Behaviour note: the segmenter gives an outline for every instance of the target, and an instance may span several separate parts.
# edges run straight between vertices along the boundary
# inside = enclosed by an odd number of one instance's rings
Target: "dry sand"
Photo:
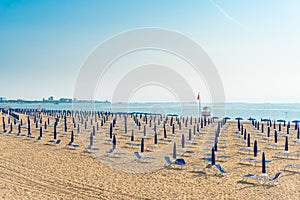
[[[109,127],[108,123],[96,133],[100,140],[94,144],[105,150],[99,157],[99,153],[90,153],[85,150],[87,144],[90,131],[75,136],[75,142],[81,146],[75,149],[66,147],[70,137],[70,131],[66,134],[62,131],[62,126],[57,130],[61,132],[57,137],[63,141],[59,146],[49,145],[48,140],[52,139],[53,127],[49,127],[49,133],[44,133],[43,140],[39,142],[34,139],[28,139],[24,137],[16,137],[17,125],[14,129],[13,134],[3,133],[1,124],[0,139],[0,199],[300,199],[300,173],[295,170],[287,171],[283,169],[283,164],[287,163],[300,164],[300,158],[286,158],[274,157],[275,151],[283,151],[282,145],[276,149],[267,147],[268,142],[262,141],[262,137],[257,135],[260,131],[254,130],[248,122],[243,125],[251,135],[251,140],[258,139],[259,149],[266,153],[266,158],[272,160],[272,164],[267,164],[267,173],[273,177],[277,171],[282,171],[279,185],[263,185],[256,180],[242,181],[242,174],[248,173],[261,174],[261,164],[253,165],[246,162],[240,162],[240,158],[252,157],[252,154],[240,152],[238,148],[246,146],[242,139],[233,133],[237,130],[236,121],[229,121],[221,131],[220,146],[228,146],[224,149],[219,149],[218,155],[227,155],[231,158],[224,160],[217,160],[229,173],[224,176],[218,176],[213,169],[201,170],[194,170],[192,166],[197,165],[206,165],[210,163],[203,159],[203,154],[210,153],[209,138],[214,132],[216,125],[211,126],[202,131],[205,134],[194,139],[200,145],[188,149],[195,151],[195,155],[188,156],[182,155],[177,157],[183,157],[189,166],[181,168],[163,168],[164,160],[158,156],[152,167],[150,163],[138,163],[134,158],[132,152],[140,149],[124,148],[124,143],[130,139],[122,136],[122,120],[118,119],[116,130],[118,143],[117,150],[127,153],[119,158],[112,158],[104,156],[106,150],[110,148],[110,144],[103,144],[103,132],[107,133]],[[164,144],[159,144],[158,149],[166,148],[158,154],[159,150],[144,153],[147,155],[162,156],[172,154],[172,145]],[[183,128],[181,132],[177,130],[175,138],[180,145],[181,133],[186,133],[187,137],[188,128]],[[299,153],[299,143],[290,143],[290,152]],[[279,133],[279,144],[284,145],[284,139]],[[296,132],[292,130],[290,139],[296,138]],[[39,133],[38,130],[32,130],[32,134],[37,137]],[[133,127],[132,122],[128,121],[129,131]],[[159,126],[158,131],[162,138],[162,130]],[[273,143],[273,129],[270,135]],[[22,129],[23,133],[27,134],[26,129]],[[257,158],[261,159],[261,152]],[[145,144],[150,145],[152,140]],[[23,122],[27,117],[23,116]],[[69,123],[69,128],[73,125]],[[32,124],[32,129],[36,127]]]

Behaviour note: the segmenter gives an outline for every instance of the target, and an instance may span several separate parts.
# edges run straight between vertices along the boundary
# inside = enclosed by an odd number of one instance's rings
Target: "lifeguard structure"
[[[203,109],[202,113],[201,114],[203,118],[204,116],[204,119],[210,118],[211,116],[211,108],[207,106],[206,105]]]

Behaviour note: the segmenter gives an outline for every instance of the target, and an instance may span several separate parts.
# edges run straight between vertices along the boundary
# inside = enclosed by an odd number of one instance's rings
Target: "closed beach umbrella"
[[[246,140],[247,138],[247,133],[245,128],[244,134],[244,138],[242,139]]]
[[[31,134],[30,120],[28,116],[28,136],[32,135]]]
[[[113,149],[116,149],[117,142],[116,139],[116,135],[113,135],[113,141],[112,139]]]
[[[56,126],[56,122],[54,125],[54,139],[55,141],[57,137]]]
[[[286,136],[285,139],[285,151],[288,152],[289,151],[288,142],[288,136]]]
[[[216,164],[215,155],[215,151],[213,146],[212,151],[211,164],[211,165],[215,165]]]
[[[280,132],[281,130],[281,123],[279,123],[279,128],[278,128]]]
[[[214,150],[217,151],[218,151],[218,142],[215,142],[214,146]]]
[[[218,133],[216,131],[214,141],[216,143],[218,143]]]
[[[146,126],[145,124],[143,132],[144,136],[146,136]]]
[[[250,147],[250,142],[251,144],[250,138],[250,134],[248,134],[247,141],[247,147]]]
[[[13,126],[11,122],[10,124],[10,132],[11,134],[13,130]]]
[[[142,138],[141,143],[141,153],[145,152],[144,151],[144,138]]]
[[[287,134],[289,134],[290,130],[290,128],[287,128]]]
[[[278,141],[277,129],[276,131],[275,129],[274,134],[274,142],[277,143]]]
[[[68,118],[64,117],[64,131],[67,132],[67,119]]]
[[[261,132],[264,133],[264,124],[262,122],[261,127]]]
[[[154,129],[153,127],[155,134],[157,131],[156,122],[155,124],[154,122]]]
[[[221,128],[221,122],[218,122],[217,132],[219,135]]]
[[[176,159],[176,150],[177,152],[176,147],[176,142],[174,142],[173,147],[173,159]]]
[[[175,134],[175,124],[172,124],[172,134]]]
[[[182,148],[185,148],[185,137],[183,133],[182,136],[182,141],[181,139]]]
[[[131,138],[131,142],[135,141],[134,140],[134,130],[132,130]]]
[[[5,122],[3,122],[2,126],[3,124],[3,132],[6,132]]]
[[[241,125],[241,134],[242,136],[244,132],[244,128],[242,124]]]
[[[124,121],[124,131],[126,135],[127,133],[127,118],[125,116]],[[97,124],[98,126],[98,123]]]
[[[22,133],[21,132],[21,124],[19,124],[18,127],[18,134]]]
[[[267,137],[270,137],[270,127],[268,127]]]
[[[257,157],[258,149],[257,142],[255,139],[254,144],[254,150],[253,148],[254,152],[254,157]]]
[[[298,126],[297,135],[297,139],[300,139],[300,130]]]
[[[72,130],[71,135],[70,143],[68,144],[73,144],[74,142],[74,134]]]
[[[93,140],[94,136],[93,138],[93,133],[91,133],[90,136],[90,147],[93,147]]]
[[[263,151],[262,158],[262,174],[266,174],[266,163],[265,158],[265,154]]]
[[[156,134],[155,132],[154,137],[154,144],[158,144],[157,132]]]
[[[40,128],[40,132],[39,139],[43,138],[42,137],[42,125]]]
[[[110,123],[110,127],[109,132],[110,139],[112,139],[113,125],[114,124]]]
[[[190,142],[192,139],[192,133],[190,128],[189,130],[189,137],[188,138]]]
[[[167,139],[167,135],[165,125],[164,128],[164,139]]]

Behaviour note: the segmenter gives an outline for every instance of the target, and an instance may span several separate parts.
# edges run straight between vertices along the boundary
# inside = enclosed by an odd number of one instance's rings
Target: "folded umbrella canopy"
[[[213,146],[212,151],[211,164],[213,167],[216,163],[215,156],[215,150]]]
[[[240,132],[241,125],[240,121],[244,119],[240,117],[237,117],[234,119],[238,121],[238,129]]]
[[[113,135],[113,141],[112,139],[113,149],[116,149],[117,142],[116,139],[116,135]]]
[[[286,136],[285,139],[285,151],[288,152],[289,150],[288,140],[288,136]]]
[[[113,134],[112,136],[113,132],[113,125],[114,124],[110,123],[109,136],[111,140],[112,138]]]
[[[254,150],[253,148],[254,153],[254,157],[257,157],[258,149],[257,142],[255,139],[254,144]]]
[[[185,147],[185,136],[186,135],[182,134],[182,138],[181,143],[183,150]]]
[[[262,158],[262,174],[266,174],[266,165],[265,154],[263,151]]]
[[[248,132],[247,143],[247,147],[250,147],[251,143],[250,138],[250,134]]]
[[[176,142],[174,142],[173,147],[173,159],[176,159],[177,152],[176,147]]]
[[[155,132],[154,137],[154,144],[158,144],[157,132],[156,134]]]
[[[144,151],[144,138],[142,138],[141,143],[141,153],[145,152]]]

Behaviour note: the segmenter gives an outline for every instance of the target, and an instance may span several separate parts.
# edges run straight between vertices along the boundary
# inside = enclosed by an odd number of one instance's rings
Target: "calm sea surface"
[[[149,113],[170,114],[176,114],[186,116],[198,116],[199,111],[197,103],[186,103],[182,104],[178,103],[154,102],[156,103],[117,103],[113,104],[107,103],[61,103],[57,104],[51,103],[0,103],[0,107],[21,108],[38,108],[39,106],[45,109],[62,110],[93,110],[102,111],[125,112],[145,112]],[[211,108],[212,116],[220,116],[218,117],[228,116],[232,118],[239,117],[247,118],[252,117],[259,119],[262,118],[281,119],[292,120],[296,119],[300,119],[300,104],[280,104],[264,103],[260,104],[246,103],[227,103],[225,104],[218,104],[214,105],[206,104],[202,104],[201,107],[208,106]]]

